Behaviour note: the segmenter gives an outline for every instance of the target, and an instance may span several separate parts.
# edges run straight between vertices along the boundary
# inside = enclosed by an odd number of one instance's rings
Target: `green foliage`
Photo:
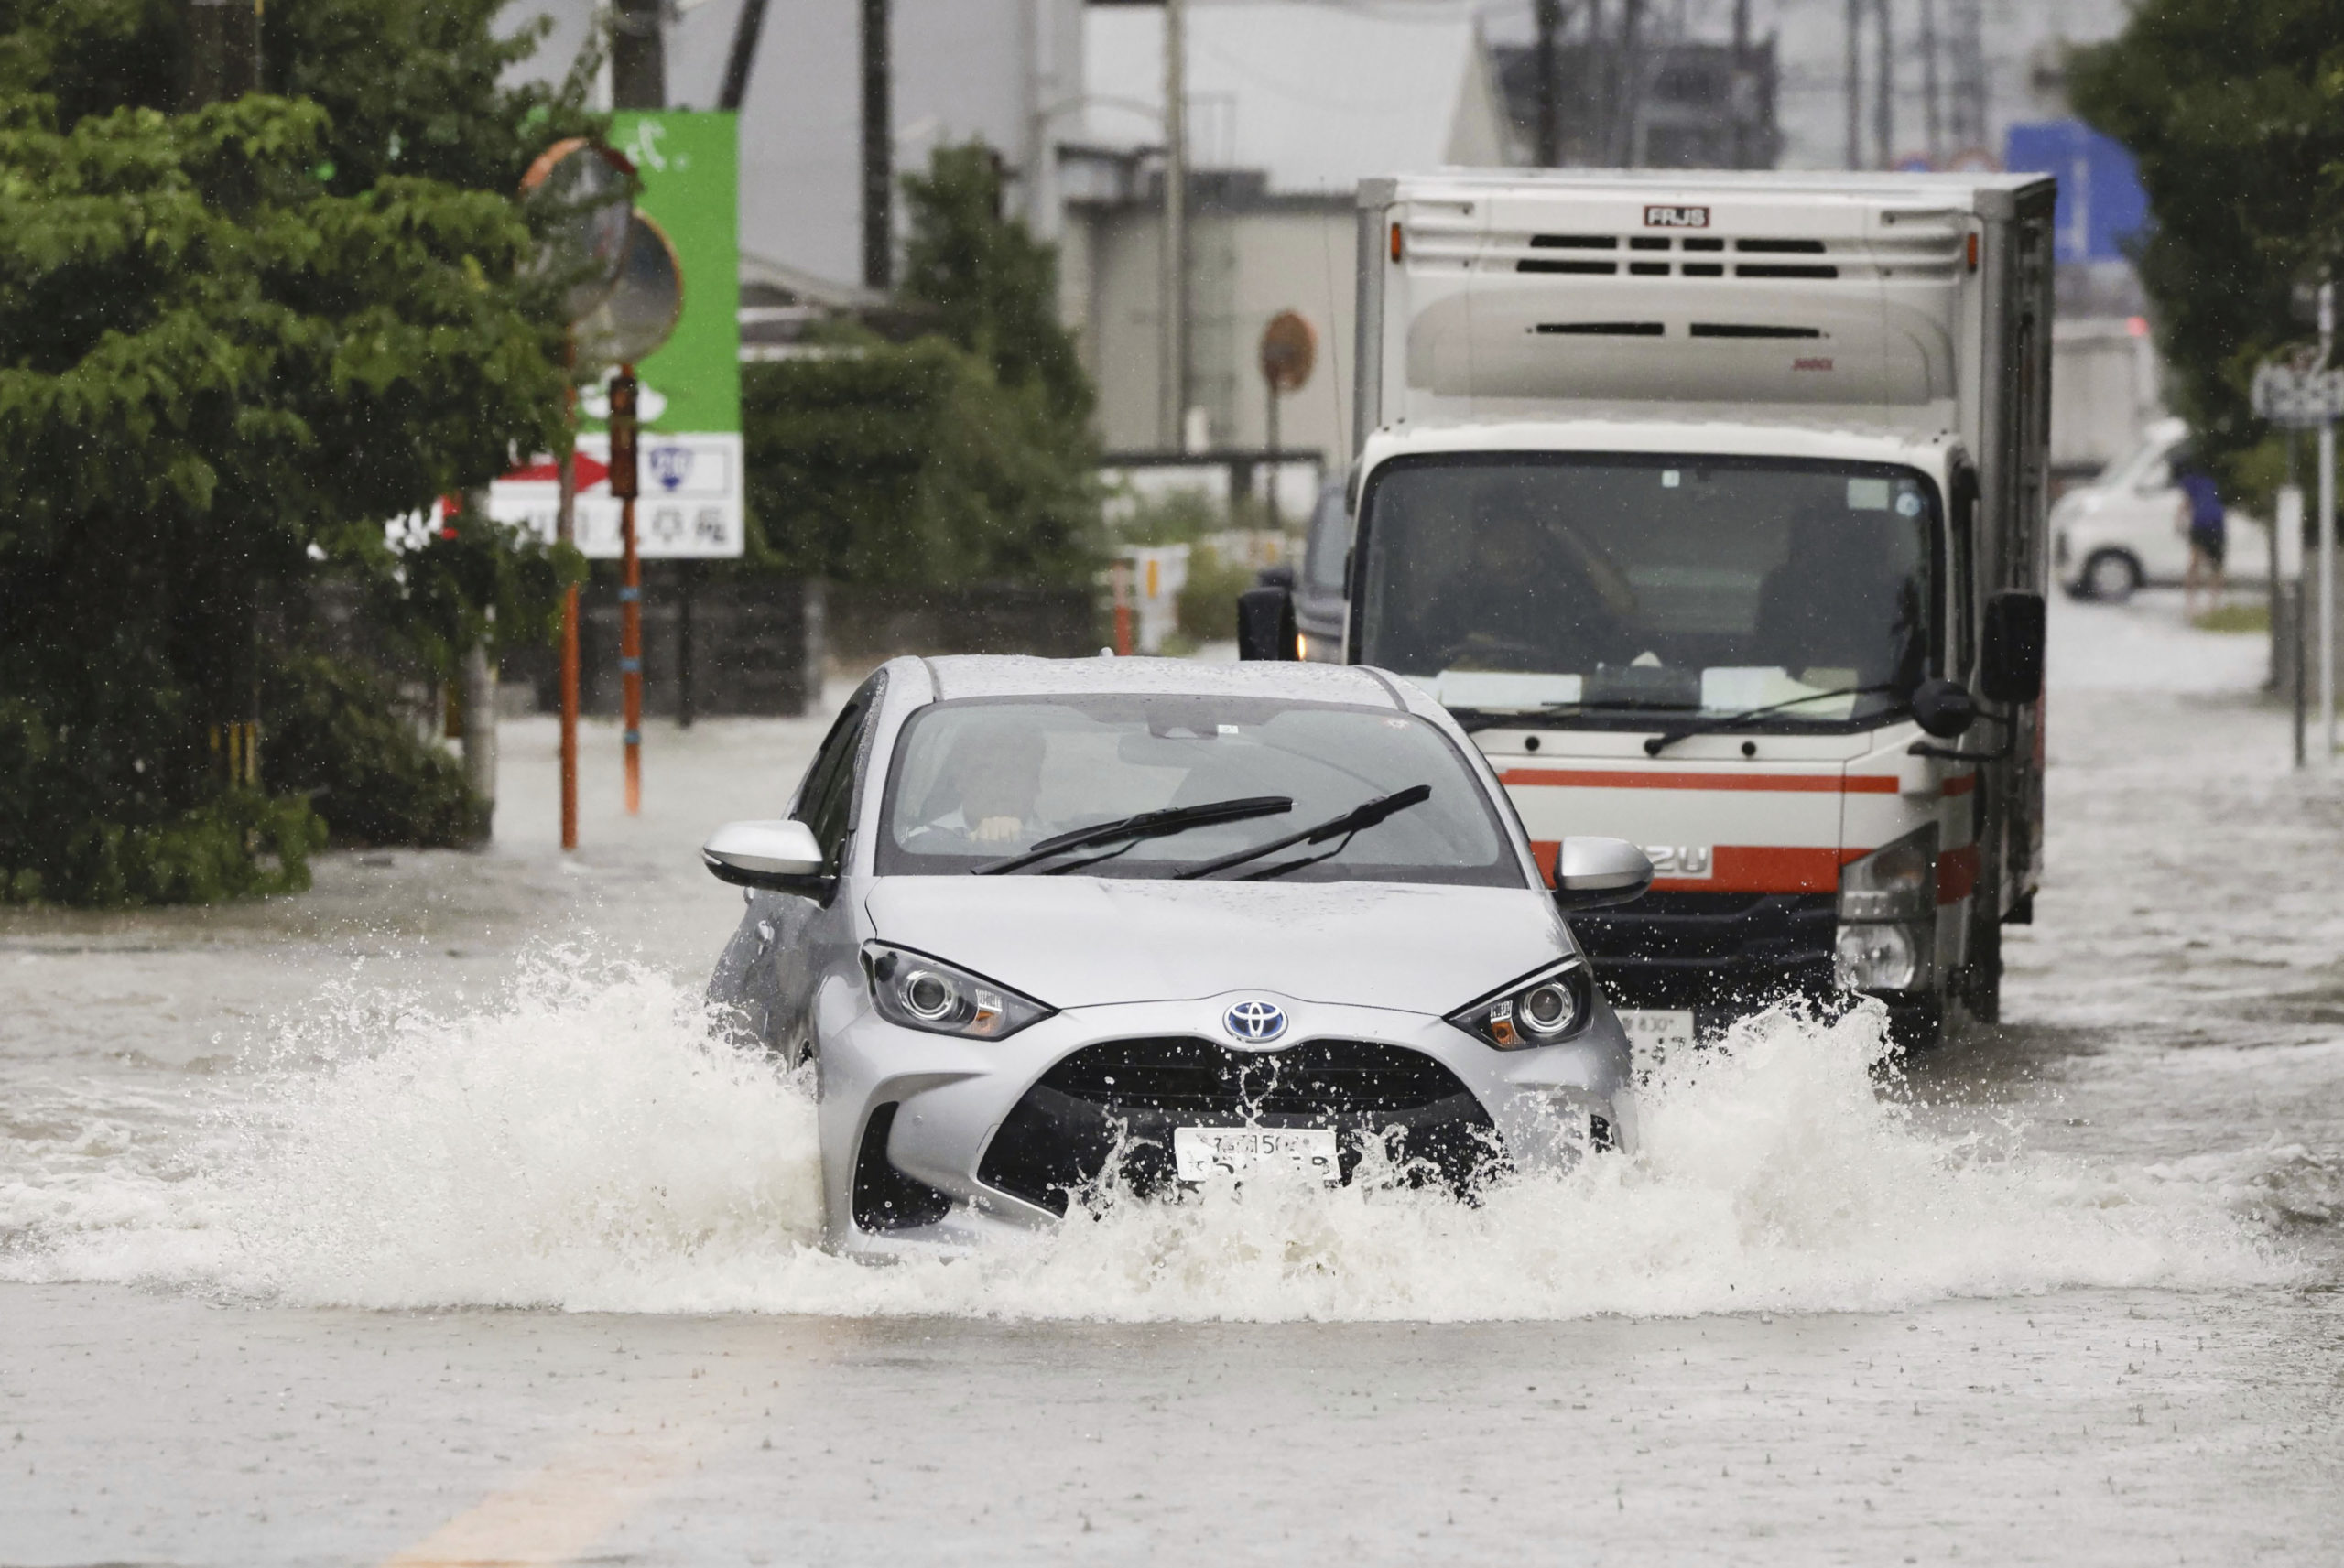
[[[423,741],[396,712],[393,695],[368,673],[317,654],[295,651],[271,660],[262,687],[264,764],[270,783],[308,795],[337,844],[392,844],[450,848],[476,844],[488,834],[488,806],[467,789],[461,768],[446,752]]]
[[[2249,386],[2257,363],[2306,335],[2291,312],[2291,283],[2344,245],[2344,0],[2145,0],[2116,39],[2078,52],[2070,68],[2071,96],[2084,118],[2124,144],[2137,158],[2155,223],[2137,259],[2153,306],[2160,348],[2176,373],[2177,409],[2198,428],[2208,457],[2236,484],[2252,484],[2240,460],[2264,434],[2250,410]]]
[[[1241,563],[1226,561],[1216,550],[1200,546],[1190,549],[1187,578],[1176,600],[1178,628],[1196,642],[1233,641],[1237,635],[1237,599],[1254,585],[1255,572]]]
[[[1004,221],[1002,165],[993,150],[975,141],[936,148],[927,174],[906,176],[903,182],[911,211],[902,284],[905,297],[934,312],[947,339],[988,361],[1004,387],[1039,387],[1051,416],[1075,425],[1088,420],[1096,401],[1071,334],[1057,319],[1057,259],[1054,248],[1035,239],[1021,222]]]
[[[1200,491],[1181,489],[1135,500],[1130,510],[1116,520],[1112,530],[1120,543],[1137,546],[1158,546],[1198,541],[1210,533],[1231,526],[1221,507]]]
[[[935,584],[973,581],[1081,582],[1096,568],[1099,526],[1094,445],[1087,423],[1093,398],[1069,338],[1055,320],[1055,254],[998,214],[999,178],[989,153],[976,146],[939,149],[927,176],[906,179],[913,220],[906,293],[929,308],[940,330],[902,345],[857,330],[842,332],[820,354],[743,367],[743,425],[754,560],[774,569],[860,584]]]
[[[472,489],[561,437],[559,341],[549,282],[529,275],[537,242],[510,193],[529,152],[578,115],[575,97],[501,89],[495,77],[520,45],[495,39],[489,0],[281,0],[267,10],[266,80],[308,96],[254,96],[176,114],[182,9],[171,0],[0,0],[0,868],[36,874],[41,897],[100,903],[217,897],[298,886],[318,819],[299,798],[273,803],[224,788],[205,741],[212,725],[253,717],[262,681],[259,618],[321,571],[365,572],[428,659],[478,633],[493,594],[519,631],[542,628],[547,585],[576,564],[523,555],[472,525],[406,564],[380,547],[380,521]],[[307,687],[371,708],[311,730],[360,748],[319,777],[378,773],[388,698],[367,682]],[[437,824],[449,809],[416,807],[409,818]]]

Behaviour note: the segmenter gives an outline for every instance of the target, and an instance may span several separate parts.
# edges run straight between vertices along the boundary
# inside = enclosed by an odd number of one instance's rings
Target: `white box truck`
[[[1473,730],[1546,859],[1573,835],[1622,837],[1645,847],[1658,877],[1644,899],[1572,922],[1629,1024],[1658,1045],[1686,1043],[1782,994],[1882,996],[1901,1035],[1934,1038],[1952,1004],[1990,1022],[1998,1009],[2002,925],[2030,920],[2042,846],[2042,665],[2055,182],[2039,176],[1577,171],[1451,173],[1364,182],[1360,190],[1356,414],[1340,624],[1302,628],[1274,588],[1247,596],[1243,652],[1288,658],[1308,643],[1422,682]]]

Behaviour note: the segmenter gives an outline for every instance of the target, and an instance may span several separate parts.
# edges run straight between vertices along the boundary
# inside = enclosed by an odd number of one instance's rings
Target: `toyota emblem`
[[[1224,1016],[1224,1028],[1232,1038],[1243,1044],[1260,1044],[1275,1041],[1283,1035],[1287,1026],[1286,1015],[1281,1008],[1266,1000],[1253,1000],[1237,1003],[1229,1008]]]

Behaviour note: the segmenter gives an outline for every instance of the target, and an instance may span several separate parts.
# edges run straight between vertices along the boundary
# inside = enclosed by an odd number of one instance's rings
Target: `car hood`
[[[994,878],[887,877],[874,883],[864,904],[876,936],[961,965],[1060,1009],[1115,1002],[1188,1000],[1258,988],[1298,1000],[1384,1007],[1441,1015],[1570,951],[1569,939],[1548,895],[1540,891],[1375,883],[1270,884],[1004,876]]]

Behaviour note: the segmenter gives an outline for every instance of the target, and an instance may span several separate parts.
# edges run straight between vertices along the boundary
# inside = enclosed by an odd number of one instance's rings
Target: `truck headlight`
[[[1835,946],[1835,978],[1842,988],[1858,990],[1904,990],[1913,989],[1921,977],[1921,943],[1914,926],[1887,923],[1864,923],[1839,926]]]
[[[970,1038],[1002,1039],[1053,1014],[1054,1009],[999,984],[925,954],[874,941],[863,944],[863,960],[875,1007],[889,1022],[923,1032]]]
[[[1568,1038],[1583,1028],[1593,1012],[1593,976],[1583,959],[1577,956],[1509,984],[1448,1016],[1448,1021],[1500,1050],[1515,1050],[1552,1044]]]
[[[1935,915],[1938,828],[1934,822],[1900,838],[1840,870],[1839,912],[1840,921],[1915,920]]]
[[[1834,949],[1835,977],[1841,987],[1860,990],[1907,990],[1923,983],[1930,968],[1935,931],[1938,827],[1931,823],[1900,838],[1842,869],[1839,899],[1839,925]]]

